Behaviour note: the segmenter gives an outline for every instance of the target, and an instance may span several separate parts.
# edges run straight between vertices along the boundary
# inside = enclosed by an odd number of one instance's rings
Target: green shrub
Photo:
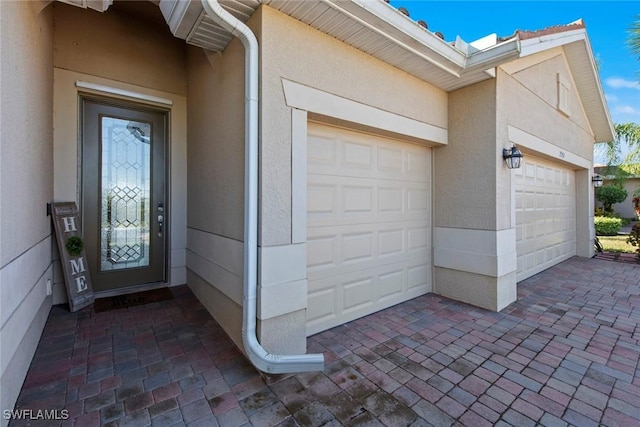
[[[628,195],[627,191],[623,188],[614,185],[597,188],[596,193],[596,199],[603,203],[604,212],[608,213],[612,213],[613,211],[612,205],[618,203],[625,201]]]
[[[600,216],[594,218],[595,230],[597,235],[616,235],[620,229],[622,225],[622,220],[619,218],[615,218]]]

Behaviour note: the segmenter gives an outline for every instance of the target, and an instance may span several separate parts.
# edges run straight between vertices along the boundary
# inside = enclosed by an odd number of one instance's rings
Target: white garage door
[[[554,265],[576,254],[576,223],[575,172],[559,165],[527,156],[521,168],[515,171],[516,188],[517,280],[522,280]]]
[[[431,148],[354,132],[332,127],[310,123],[308,128],[307,209],[307,255],[308,289],[307,331],[308,335],[336,326],[431,291],[431,190]]]

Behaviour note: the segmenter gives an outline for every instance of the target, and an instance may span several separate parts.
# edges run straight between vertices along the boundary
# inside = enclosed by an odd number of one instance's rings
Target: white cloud
[[[613,103],[618,101],[620,99],[617,96],[608,94],[605,94],[605,97],[608,102]]]
[[[620,105],[622,106],[618,106],[614,109],[615,113],[626,114],[636,115],[640,115],[640,109],[627,105]]]
[[[605,79],[605,84],[612,88],[617,89],[625,89],[630,88],[640,90],[640,82],[617,77],[615,77]]]

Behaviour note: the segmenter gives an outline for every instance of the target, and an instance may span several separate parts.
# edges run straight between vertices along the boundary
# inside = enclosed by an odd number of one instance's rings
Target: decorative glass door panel
[[[95,289],[99,291],[160,281],[164,281],[165,261],[165,145],[165,113],[127,105],[114,105],[84,98],[83,103],[83,218],[85,226],[85,238],[90,271]]]
[[[101,120],[102,138],[102,182],[101,219],[102,217],[100,271],[107,271],[128,268],[149,266],[149,238],[151,178],[151,153],[150,146],[151,124],[103,116]]]

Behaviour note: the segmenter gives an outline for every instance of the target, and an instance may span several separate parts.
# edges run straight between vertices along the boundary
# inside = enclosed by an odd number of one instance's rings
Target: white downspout
[[[228,12],[215,0],[201,0],[205,12],[219,25],[241,40],[245,50],[245,160],[244,257],[243,286],[244,295],[242,336],[244,348],[250,361],[261,371],[275,374],[324,370],[324,358],[322,354],[280,355],[268,353],[258,341],[256,333],[257,277],[257,267],[258,255],[257,250],[258,196],[258,51],[257,39],[251,30],[243,23]]]

